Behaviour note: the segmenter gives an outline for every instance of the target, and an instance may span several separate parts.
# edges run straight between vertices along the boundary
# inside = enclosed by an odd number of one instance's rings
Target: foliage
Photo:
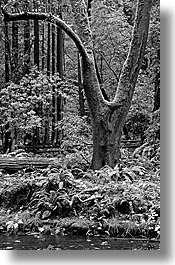
[[[44,233],[51,229],[49,223],[52,221],[53,233],[75,232],[90,235],[102,234],[129,237],[133,236],[138,237],[142,236],[150,238],[155,237],[159,238],[160,222],[159,218],[160,214],[160,181],[158,172],[155,169],[160,167],[155,165],[148,159],[137,159],[123,155],[120,165],[113,169],[107,166],[99,170],[93,171],[89,170],[85,171],[74,164],[74,168],[69,169],[65,167],[56,168],[52,166],[46,169],[27,169],[11,175],[1,172],[0,187],[0,205],[1,209],[9,209],[8,216],[1,218],[0,222],[4,229],[16,233],[20,231],[20,223],[25,232],[32,229],[39,232]],[[14,220],[14,210],[17,216]],[[54,220],[58,220],[56,225]],[[27,221],[26,214],[29,217]]]
[[[151,122],[151,123],[146,132],[147,141],[150,141],[155,142],[156,140],[160,140],[160,109],[158,109],[158,110],[152,113]]]
[[[21,80],[19,84],[12,83],[0,90],[0,122],[2,125],[9,121],[11,122],[16,129],[22,132],[31,132],[33,128],[40,127],[44,125],[46,117],[52,115],[50,110],[52,109],[52,101],[53,95],[63,96],[61,97],[64,99],[68,98],[69,90],[71,85],[65,82],[63,82],[60,78],[58,73],[53,76],[47,76],[45,72],[40,72],[35,68],[33,68],[29,75],[24,76]]]
[[[127,116],[126,125],[128,131],[131,138],[134,138],[141,137],[142,141],[144,137],[144,134],[149,125],[149,123],[150,119],[149,114],[137,111],[130,111],[129,115]]]
[[[120,73],[124,62],[126,59],[129,48],[132,29],[128,24],[124,16],[123,15],[122,6],[118,6],[118,4],[113,1],[101,1],[99,0],[94,2],[93,7],[91,29],[92,27],[94,48],[97,60],[99,70],[103,84],[102,84],[106,92],[112,100],[118,83]]]

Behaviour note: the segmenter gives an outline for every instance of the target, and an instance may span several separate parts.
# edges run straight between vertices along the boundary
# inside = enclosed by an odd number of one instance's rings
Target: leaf
[[[64,183],[62,180],[60,183],[59,181],[59,189],[63,189]]]
[[[42,219],[46,219],[50,217],[51,213],[51,211],[47,210],[48,211],[44,211],[42,215]]]
[[[5,224],[8,226],[13,226],[13,221],[9,221]]]
[[[14,224],[13,226],[16,231],[18,228],[18,223],[14,223]]]
[[[44,232],[45,228],[44,230],[44,227],[40,227],[38,228],[39,232],[42,232],[40,233]]]
[[[18,222],[18,224],[24,224],[23,220],[21,219],[19,219]]]
[[[59,226],[55,231],[56,236],[57,235],[61,232],[61,228]]]

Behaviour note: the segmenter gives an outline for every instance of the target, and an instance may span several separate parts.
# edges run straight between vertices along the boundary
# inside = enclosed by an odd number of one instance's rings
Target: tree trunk
[[[159,109],[160,107],[160,71],[156,74],[155,81],[155,87],[154,102],[154,106],[153,111],[155,111]]]
[[[56,74],[55,73],[55,25],[52,25],[52,75]]]
[[[42,28],[42,70],[44,70],[45,66],[45,24],[43,21]]]
[[[106,118],[103,118],[99,121],[94,122],[93,127],[93,156],[91,164],[91,168],[94,169],[99,169],[106,165],[110,165],[108,166],[113,167],[116,165],[120,158],[120,137],[121,131],[119,127],[117,130],[114,130],[115,126],[114,121],[109,124],[108,123]]]
[[[4,29],[5,39],[5,81],[6,83],[9,82],[10,78],[10,70],[9,66],[10,58],[9,59],[10,53],[10,48],[8,36],[8,23],[9,22],[5,21]]]
[[[57,72],[58,72],[61,79],[63,79],[63,71],[64,59],[63,44],[64,46],[63,38],[63,34],[62,30],[56,22],[57,28]],[[62,112],[63,114],[64,104],[62,96],[57,94],[56,96],[55,94],[55,106],[57,118],[56,124],[59,121],[61,121],[63,117]],[[60,145],[62,141],[63,135],[63,131],[57,128],[56,131],[56,144]],[[60,8],[61,6],[62,8],[62,0],[58,0]],[[60,9],[59,17],[62,19],[62,13]]]
[[[51,32],[50,27],[50,23],[48,23],[48,31],[47,46],[47,74],[49,77],[50,73],[50,50],[51,46],[50,33]]]
[[[54,145],[56,144],[57,132],[56,128],[57,118],[57,110],[56,101],[55,88],[53,85],[53,89],[52,104],[52,144]],[[55,25],[52,24],[52,75],[56,74],[55,73]]]
[[[30,64],[30,48],[31,50],[30,41],[30,20],[24,22],[24,68],[23,70],[24,74],[29,74]]]
[[[125,120],[130,107],[137,79],[142,63],[144,56],[147,41],[149,25],[149,20],[151,4],[150,0],[145,1],[143,0],[138,1],[137,14],[133,31],[133,35],[129,53],[122,70],[115,97],[112,102],[106,102],[101,96],[97,82],[95,72],[94,62],[93,58],[89,64],[83,58],[83,76],[85,93],[90,111],[93,127],[93,156],[91,168],[98,169],[105,165],[108,165],[114,167],[119,160],[120,156],[120,139]],[[85,26],[81,24],[82,16],[76,15],[76,22],[79,27],[79,33],[84,43],[88,43],[88,48],[90,51],[90,41],[87,40],[87,35],[82,35],[85,31]],[[76,0],[71,2],[75,4]]]
[[[13,22],[12,25],[12,78],[11,78],[15,83],[18,79],[18,75],[17,77],[18,70],[17,72],[18,66],[18,22]]]
[[[57,26],[57,71],[59,74],[61,79],[63,79],[63,63],[64,65],[63,58],[63,35],[62,31],[58,25]]]
[[[79,100],[79,113],[81,117],[85,116],[85,112],[84,99],[83,84],[82,73],[81,61],[81,58],[78,51],[78,86],[79,90],[78,88]]]
[[[39,22],[36,18],[34,21],[34,38],[35,36],[34,43],[34,63],[37,67],[39,71]]]

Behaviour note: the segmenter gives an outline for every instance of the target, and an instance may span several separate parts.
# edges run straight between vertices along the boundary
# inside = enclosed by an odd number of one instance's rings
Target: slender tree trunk
[[[48,31],[47,46],[47,75],[50,75],[50,53],[51,45],[50,34],[51,32],[50,27],[50,23],[48,23]]]
[[[90,21],[91,21],[91,17],[92,5],[92,1],[94,0],[88,0],[87,7],[88,16]]]
[[[30,40],[30,20],[26,21],[24,21],[24,68],[23,70],[24,74],[29,74],[30,64],[30,51],[31,47]]]
[[[45,123],[45,143],[47,144],[51,144],[52,142],[52,122],[51,109],[48,109],[47,112]],[[51,72],[51,25],[48,21],[47,32],[47,75],[50,76]],[[50,0],[48,0],[47,3],[47,10],[49,11],[51,7],[50,6]]]
[[[159,109],[160,107],[160,71],[156,74],[155,81],[155,87],[154,102],[154,106],[153,111],[155,111]]]
[[[56,144],[57,132],[56,128],[57,118],[57,110],[56,101],[55,88],[54,85],[52,89],[53,89],[52,104],[52,142],[54,146]],[[52,25],[52,75],[56,74],[55,73],[55,25]]]
[[[12,79],[15,83],[16,82],[18,78],[17,74],[18,64],[18,22],[12,22]]]
[[[101,55],[100,62],[100,77],[103,83],[103,57]]]
[[[39,22],[36,18],[34,21],[34,38],[35,36],[34,45],[34,63],[38,68],[39,70]]]
[[[45,24],[43,21],[42,28],[42,70],[44,70],[45,66]]]
[[[56,74],[55,73],[55,25],[52,25],[52,75]]]
[[[38,19],[34,19],[34,38],[35,36],[34,43],[34,63],[37,67],[39,71],[39,21]],[[38,145],[40,140],[39,139],[40,135],[39,137],[39,127],[36,127],[34,134],[36,138],[36,140],[35,144]],[[42,106],[38,106],[38,107],[37,111],[39,115],[40,112],[40,107]]]
[[[6,20],[4,25],[5,41],[5,81],[6,83],[9,82],[10,78],[10,70],[9,66],[10,60],[9,55],[10,55],[9,51],[10,53],[10,48],[8,34],[8,23]]]
[[[64,59],[63,44],[64,46],[63,39],[63,33],[61,28],[56,23],[57,27],[57,72],[58,72],[61,79],[63,79],[63,73]],[[57,116],[57,122],[61,121],[63,117],[63,115],[64,103],[62,98],[61,95],[57,95],[59,94],[55,95],[56,101],[55,99],[56,106],[55,104]],[[58,128],[57,129],[56,133],[57,137],[56,142],[59,146],[61,144],[63,135],[63,131]],[[62,0],[57,1],[59,2],[60,7],[62,7]],[[62,18],[62,14],[60,11],[59,17]]]
[[[63,58],[63,35],[62,31],[58,25],[57,26],[57,71],[59,74],[61,79],[63,79],[63,67],[64,63]]]
[[[85,112],[84,99],[84,91],[83,86],[82,71],[81,62],[81,58],[78,52],[78,83],[79,91],[78,89],[79,99],[79,112],[81,117],[85,116]]]

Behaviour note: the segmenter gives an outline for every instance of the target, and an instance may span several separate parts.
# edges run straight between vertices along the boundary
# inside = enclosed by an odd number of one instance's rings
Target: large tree
[[[71,29],[63,20],[56,16],[49,14],[32,12],[16,14],[8,14],[5,8],[3,8],[4,17],[5,21],[12,21],[32,19],[36,19],[45,20],[52,23],[56,23],[62,30],[66,32],[75,43],[81,56],[82,64],[83,85],[91,117],[93,130],[93,156],[91,166],[94,169],[98,169],[106,165],[114,167],[120,158],[120,142],[121,134],[125,121],[128,112],[130,107],[135,87],[144,56],[148,35],[151,5],[151,0],[138,0],[133,30],[132,38],[128,55],[121,72],[114,99],[110,102],[105,99],[101,91],[95,65],[92,36],[86,3],[84,0],[70,0],[75,21],[76,27],[76,32]]]

